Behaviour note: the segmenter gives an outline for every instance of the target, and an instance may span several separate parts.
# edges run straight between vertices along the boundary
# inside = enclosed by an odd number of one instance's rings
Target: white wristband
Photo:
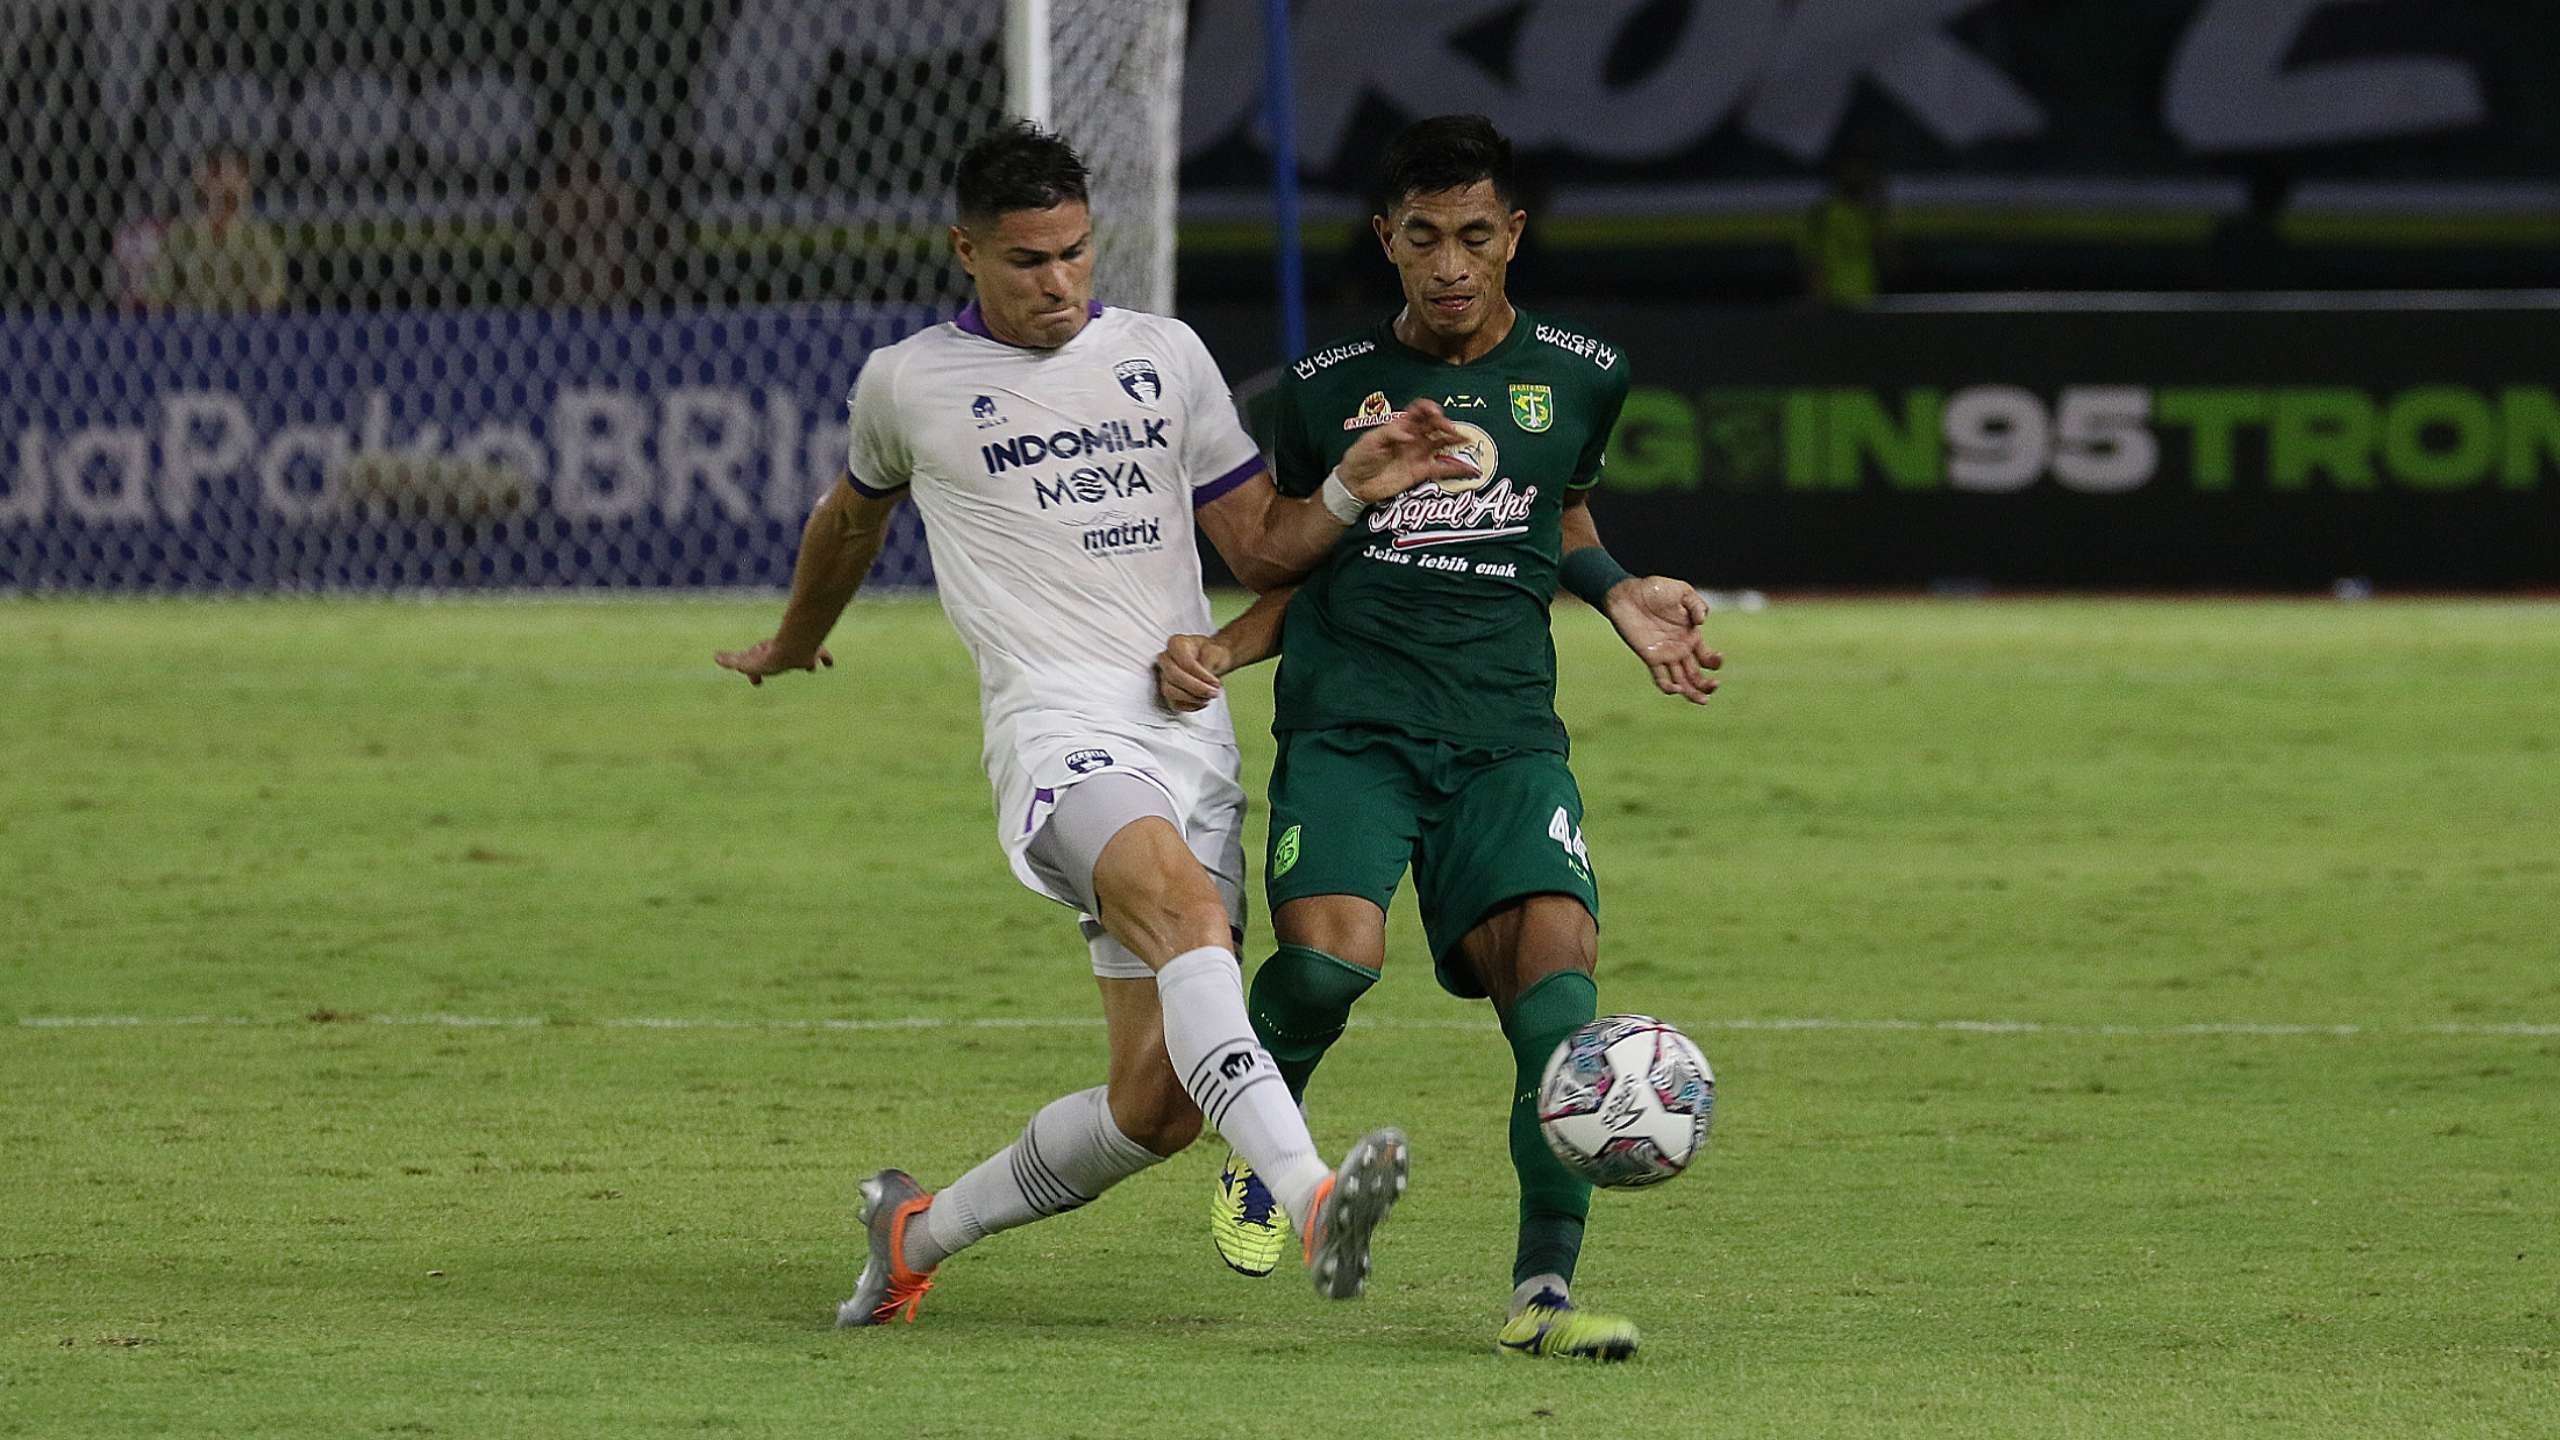
[[[1356,523],[1369,507],[1349,490],[1336,469],[1328,474],[1317,493],[1320,501],[1329,514],[1346,525]]]

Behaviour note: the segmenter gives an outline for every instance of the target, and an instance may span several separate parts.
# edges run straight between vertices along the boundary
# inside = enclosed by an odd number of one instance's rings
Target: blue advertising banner
[[[93,317],[0,316],[0,561],[0,590],[774,586],[787,584],[804,515],[844,470],[844,400],[866,354],[937,318],[925,312],[807,306],[638,314],[493,310],[340,315]],[[907,511],[873,575],[888,584],[929,581],[920,528]]]

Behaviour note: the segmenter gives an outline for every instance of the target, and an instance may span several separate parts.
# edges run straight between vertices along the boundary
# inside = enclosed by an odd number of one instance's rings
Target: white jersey
[[[973,307],[872,355],[850,398],[849,470],[857,488],[876,497],[909,487],[923,516],[941,603],[979,669],[991,779],[1022,735],[1071,729],[1079,721],[1185,730],[1233,741],[1225,701],[1179,718],[1158,703],[1152,665],[1170,634],[1213,631],[1195,548],[1193,510],[1265,468],[1216,365],[1195,333],[1178,319],[1100,306],[1075,338],[1051,351],[1014,346],[992,337]]]

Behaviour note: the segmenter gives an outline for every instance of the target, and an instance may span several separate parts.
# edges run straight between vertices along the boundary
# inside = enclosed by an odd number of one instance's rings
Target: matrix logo
[[[2006,383],[1955,388],[1709,388],[1694,400],[1653,386],[1632,392],[1611,441],[1607,483],[1616,490],[1713,488],[1818,492],[1870,488],[2008,495],[2046,485],[2091,495],[2121,494],[2167,483],[2205,493],[2249,488],[2272,492],[2538,490],[2560,476],[2560,395],[2548,386],[2426,384],[2381,392],[2353,387],[2226,387],[2072,386],[2046,391]]]
[[[1154,518],[1111,519],[1085,530],[1080,541],[1082,549],[1089,555],[1112,556],[1155,552],[1164,548],[1162,522]]]

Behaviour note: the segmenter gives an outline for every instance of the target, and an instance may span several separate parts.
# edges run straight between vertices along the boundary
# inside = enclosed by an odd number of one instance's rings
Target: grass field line
[[[1094,1029],[1103,1024],[1098,1016],[917,1016],[864,1019],[822,1018],[623,1017],[592,1019],[439,1013],[367,1014],[321,1012],[304,1016],[122,1015],[21,1016],[15,1023],[21,1029],[269,1028],[316,1024],[357,1024],[408,1028],[491,1029],[585,1028],[646,1031],[807,1031],[870,1032],[962,1030]],[[2410,1025],[2264,1022],[2198,1022],[2163,1025],[2089,1024],[2011,1020],[1781,1017],[1675,1021],[1696,1032],[1862,1032],[2146,1038],[2215,1037],[2560,1037],[2560,1024],[2517,1022],[2446,1022]],[[1354,1028],[1490,1032],[1497,1028],[1489,1019],[1354,1019]]]

